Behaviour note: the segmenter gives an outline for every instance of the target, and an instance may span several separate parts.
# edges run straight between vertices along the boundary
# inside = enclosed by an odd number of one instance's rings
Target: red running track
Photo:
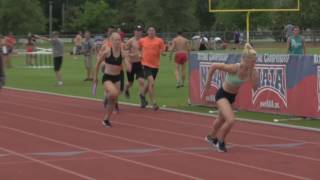
[[[315,179],[319,178],[320,156],[320,132],[303,130],[252,123],[237,122],[228,138],[229,153],[219,153],[205,142],[204,138],[210,130],[213,118],[211,117],[160,110],[156,112],[146,109],[122,105],[120,113],[113,116],[112,121],[115,127],[107,129],[102,126],[101,121],[103,110],[101,102],[83,99],[14,90],[4,89],[0,91],[0,179],[11,180],[30,179],[37,180],[50,179],[55,180],[92,179],[111,180],[136,179],[164,179],[168,180],[187,179],[241,179],[258,180]]]

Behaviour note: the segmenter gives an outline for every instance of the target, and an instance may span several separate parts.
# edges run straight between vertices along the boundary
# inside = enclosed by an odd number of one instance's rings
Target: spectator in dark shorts
[[[2,59],[2,53],[0,53],[0,90],[5,84],[5,78],[4,67]]]
[[[149,26],[147,33],[148,35],[145,37],[140,39],[139,42],[140,49],[142,52],[142,60],[141,62],[143,66],[144,78],[149,82],[145,85],[143,94],[140,94],[141,106],[141,108],[145,108],[148,104],[146,100],[145,96],[148,92],[154,110],[158,110],[159,108],[156,101],[155,96],[155,82],[160,65],[160,56],[164,54],[165,50],[165,46],[164,42],[161,38],[157,38],[155,28],[151,26],[150,28]]]
[[[186,64],[188,57],[188,55],[191,49],[190,45],[189,40],[184,37],[183,37],[181,32],[178,32],[177,36],[172,40],[172,44],[170,48],[171,53],[170,56],[170,60],[172,59],[172,55],[174,51],[175,53],[175,78],[176,76],[177,86],[175,87],[179,88],[184,86],[184,82],[186,78]],[[178,72],[180,72],[179,69],[181,66],[181,74]],[[181,76],[181,80],[180,78]]]
[[[235,31],[234,34],[234,41],[235,45],[234,49],[239,49],[240,47],[240,32],[239,31]]]
[[[85,81],[92,81],[93,79],[93,67],[92,56],[95,50],[95,46],[94,42],[91,38],[91,33],[88,31],[86,31],[84,37],[85,35],[85,38],[82,45],[82,52],[84,56],[85,68],[86,68],[87,76],[84,80]]]
[[[125,87],[124,93],[125,91],[125,95],[128,99],[130,97],[129,88],[132,87],[135,77],[139,82],[140,95],[141,94],[143,94],[144,85],[144,81],[142,67],[140,54],[139,47],[139,39],[141,38],[143,29],[142,28],[141,26],[137,26],[134,32],[134,37],[130,38],[127,43],[126,45],[126,49],[128,52],[128,59],[131,64],[132,67],[131,72],[127,71],[127,77],[128,81]]]
[[[5,78],[4,67],[3,56],[3,52],[2,48],[4,44],[3,45],[3,40],[4,40],[2,35],[0,35],[0,48],[1,46],[0,53],[0,89],[4,86],[5,82]]]
[[[81,54],[82,42],[82,33],[80,30],[74,39],[74,44],[73,55],[79,55]]]
[[[32,66],[34,62],[35,58],[35,56],[36,55],[32,54],[35,50],[35,42],[32,37],[33,36],[29,36],[27,39],[27,43],[25,45],[25,50],[27,54],[26,55],[26,66]]]
[[[49,42],[52,44],[54,63],[54,69],[57,81],[56,86],[62,86],[63,84],[61,70],[61,68],[63,60],[64,48],[63,43],[59,38],[59,33],[57,32],[53,32],[52,37],[53,38],[49,38],[37,35],[35,37]]]
[[[12,67],[11,56],[12,53],[14,49],[14,47],[16,43],[16,38],[13,36],[12,32],[8,32],[10,33],[5,37],[5,44],[7,49],[7,53],[5,54],[4,55],[3,60],[4,58],[4,62],[7,68],[11,68]]]

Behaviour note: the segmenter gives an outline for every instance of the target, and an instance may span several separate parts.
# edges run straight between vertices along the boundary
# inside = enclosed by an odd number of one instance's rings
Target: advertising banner
[[[306,56],[298,55],[264,54],[257,57],[256,69],[259,73],[260,78],[258,88],[253,91],[251,83],[246,83],[241,87],[234,104],[235,109],[264,112],[310,117],[320,117],[320,55]],[[189,93],[190,99],[192,104],[213,106],[215,103],[215,93],[221,87],[227,73],[219,71],[215,72],[211,81],[211,86],[209,95],[202,101],[201,96],[204,90],[204,86],[206,82],[209,69],[213,63],[224,63],[231,64],[240,62],[241,54],[216,54],[195,52],[190,54],[189,69],[190,78]]]

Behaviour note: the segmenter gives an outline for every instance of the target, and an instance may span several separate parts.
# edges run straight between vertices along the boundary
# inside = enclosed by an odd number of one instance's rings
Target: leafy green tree
[[[214,13],[210,13],[208,12],[209,8],[208,5],[208,1],[198,0],[197,0],[196,5],[196,10],[195,14],[197,19],[198,19],[200,27],[200,30],[203,31],[209,30],[214,24],[215,22],[215,15]]]
[[[65,16],[66,14],[65,24],[64,28],[65,32],[75,32],[83,29],[80,27],[82,26],[82,22],[77,19],[82,16],[82,12],[79,6],[71,6],[67,8],[66,12]]]
[[[77,7],[70,9],[69,8],[68,15],[73,14],[67,19],[66,26],[68,31],[73,31],[75,32],[81,30],[89,30],[93,32],[102,32],[107,27],[114,24],[117,20],[117,19],[116,15],[117,11],[110,8],[110,7],[105,1],[101,0],[97,1],[98,2],[86,1],[85,3],[81,8],[77,9]]]
[[[71,3],[72,3],[72,0],[37,0],[40,2],[42,10],[45,15],[48,20],[49,18],[50,14],[49,5],[51,1],[52,5],[52,22],[53,30],[60,31],[62,28],[62,15],[63,7],[62,9],[63,4],[65,5],[65,9],[67,9],[67,5],[66,3],[67,1]],[[49,20],[47,21],[46,30],[48,33],[49,31]],[[80,0],[78,1],[82,1],[84,0]]]
[[[193,31],[198,29],[199,27],[199,22],[196,17],[195,15],[196,9],[196,0],[181,1],[173,0],[162,0],[158,3],[163,10],[163,16],[162,21],[166,31]]]
[[[160,23],[161,17],[163,14],[163,12],[161,8],[159,8],[159,0],[149,1],[151,0],[137,0],[137,15],[138,19],[142,21],[146,25],[148,26],[151,25],[158,27],[160,27]]]
[[[111,8],[115,8],[115,10],[118,6],[118,1],[122,1],[120,0],[105,0],[105,2],[109,4]],[[130,1],[132,0],[128,0]]]
[[[320,1],[308,0],[303,0],[301,6],[301,11],[298,13],[297,14],[300,18],[299,17],[300,21],[299,25],[303,27],[304,29],[309,28],[318,28],[320,24],[320,17],[319,19],[320,13]]]
[[[14,33],[19,35],[26,34],[29,32],[36,33],[40,33],[45,31],[45,26],[46,20],[42,10],[38,1],[32,0],[0,0],[0,32],[5,33],[10,32],[10,31]]]
[[[137,7],[138,17],[141,21],[145,22],[146,26],[151,25],[157,27],[161,31],[170,31],[185,30],[190,31],[198,29],[199,25],[198,21],[195,16],[196,6],[196,1],[194,0],[183,1],[171,0],[152,0],[154,1],[146,0],[137,0]]]
[[[273,27],[276,28],[280,26],[284,27],[283,26],[290,23],[290,24],[297,25],[301,26],[302,29],[311,28],[318,28],[320,23],[320,18],[319,20],[320,12],[320,2],[318,1],[309,0],[305,0],[301,2],[301,8],[299,12],[289,12],[277,13],[273,13]],[[282,5],[283,8],[289,6],[287,5]],[[291,3],[293,2],[295,1],[291,1]]]
[[[124,31],[128,32],[132,32],[135,26],[137,25],[141,25],[142,23],[142,22],[138,20],[137,13],[137,0],[129,0],[131,1],[125,0],[117,0],[116,7],[118,14],[117,12],[118,21],[116,24],[116,25],[121,27]]]

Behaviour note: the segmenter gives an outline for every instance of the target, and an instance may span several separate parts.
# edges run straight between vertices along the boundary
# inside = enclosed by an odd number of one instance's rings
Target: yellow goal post
[[[254,12],[295,12],[300,11],[300,0],[292,0],[292,2],[295,2],[294,7],[282,8],[259,8],[261,7],[253,8],[244,8],[240,9],[234,8],[227,8],[219,9],[215,6],[214,5],[214,1],[225,1],[223,0],[208,0],[208,5],[210,14],[211,13],[227,13],[242,12],[246,12],[246,33],[247,41],[248,43],[250,39],[249,34],[250,36],[250,14]],[[247,0],[242,0],[245,1],[249,1]],[[260,0],[255,0],[258,1]],[[270,1],[272,0],[268,0]],[[276,0],[278,1],[280,0]]]

